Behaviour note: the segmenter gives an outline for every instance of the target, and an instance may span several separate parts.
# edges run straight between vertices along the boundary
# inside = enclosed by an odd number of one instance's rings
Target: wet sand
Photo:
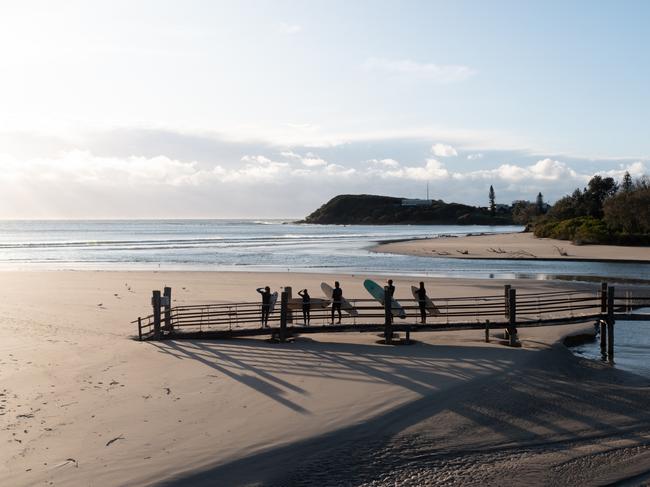
[[[331,275],[192,272],[0,272],[2,339],[0,343],[0,485],[362,485],[513,484],[535,480],[559,485],[604,483],[650,470],[648,404],[650,393],[647,380],[573,357],[558,341],[568,334],[591,332],[592,324],[521,329],[522,348],[504,347],[498,339],[485,344],[483,331],[418,333],[416,346],[390,348],[376,343],[376,335],[355,333],[311,335],[283,345],[252,339],[217,341],[200,340],[143,342],[131,340],[137,329],[128,322],[149,312],[150,290],[172,285],[175,303],[182,304],[258,299],[253,288],[267,284],[277,290],[282,285],[317,290],[321,280],[333,281]],[[427,288],[447,297],[501,292],[503,281],[428,279]],[[363,296],[362,276],[338,276],[347,296]],[[542,281],[518,281],[516,287],[526,290],[547,290],[575,285]],[[408,296],[410,280],[396,279],[397,297]]]

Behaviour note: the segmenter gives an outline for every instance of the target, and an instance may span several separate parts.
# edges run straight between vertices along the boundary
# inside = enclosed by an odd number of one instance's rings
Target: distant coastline
[[[488,209],[457,203],[447,203],[441,200],[412,200],[394,197],[362,194],[358,195],[348,195],[337,195],[315,211],[296,223],[318,224],[365,225],[505,225],[513,225],[512,215],[510,211],[506,210],[491,214]]]

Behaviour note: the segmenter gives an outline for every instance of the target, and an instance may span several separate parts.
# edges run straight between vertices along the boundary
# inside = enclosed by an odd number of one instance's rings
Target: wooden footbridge
[[[333,324],[331,308],[312,308],[309,327],[303,323],[301,309],[292,309],[291,288],[284,287],[278,309],[270,314],[267,327],[261,325],[261,306],[259,302],[222,303],[172,306],[172,288],[165,288],[163,293],[153,290],[152,300],[153,314],[136,319],[139,340],[151,340],[187,338],[203,338],[222,339],[238,337],[267,336],[282,343],[297,334],[344,332],[382,332],[386,343],[408,343],[412,332],[449,330],[484,329],[486,340],[490,339],[490,329],[505,329],[511,345],[517,345],[517,328],[526,327],[559,325],[592,321],[600,325],[601,348],[613,359],[614,324],[617,319],[650,321],[650,314],[639,313],[638,309],[650,306],[650,296],[617,295],[615,288],[603,282],[598,292],[571,291],[527,292],[517,293],[516,288],[506,285],[502,294],[448,298],[432,298],[437,306],[437,313],[427,316],[426,323],[420,323],[420,313],[417,300],[399,300],[407,314],[405,319],[394,318],[390,299],[384,299],[385,306],[373,299],[347,299],[357,311],[356,317],[343,312],[342,324]]]

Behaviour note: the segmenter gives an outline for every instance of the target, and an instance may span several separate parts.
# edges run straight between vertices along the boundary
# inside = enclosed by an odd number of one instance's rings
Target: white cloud
[[[404,60],[395,60],[371,57],[363,63],[363,68],[369,71],[374,71],[383,73],[427,80],[439,83],[452,83],[466,80],[476,74],[475,70],[467,66],[461,65],[441,65],[430,63],[422,63],[406,59]]]
[[[393,167],[391,168],[399,167],[400,163],[397,161],[393,159],[388,158],[386,159],[380,159],[382,160],[375,159],[371,159],[367,161],[369,163],[374,166]]]
[[[458,154],[456,150],[453,146],[440,143],[436,143],[430,148],[433,154],[438,157],[446,157],[457,156]]]
[[[470,160],[478,160],[483,158],[485,156],[481,153],[475,153],[467,155],[467,159]]]
[[[347,168],[344,166],[336,164],[328,164],[323,171],[324,174],[332,176],[341,176],[345,177],[350,176],[356,173],[356,169],[352,168]]]
[[[291,151],[284,151],[280,153],[283,156],[290,159],[301,159],[301,156],[298,154]]]
[[[299,154],[292,151],[282,151],[281,155],[289,159],[298,160],[304,165],[308,167],[327,166],[328,162],[312,152],[308,152],[303,156]]]
[[[314,153],[308,152],[305,157],[301,158],[302,164],[308,167],[324,166],[328,165],[328,162],[318,156]]]
[[[425,166],[407,166],[396,169],[388,170],[381,174],[383,177],[403,179],[420,180],[442,180],[447,179],[451,176],[450,172],[446,169],[442,163],[434,159],[427,159]]]
[[[134,156],[124,158],[96,156],[87,151],[73,150],[62,154],[56,158],[37,158],[26,160],[19,160],[7,155],[0,156],[0,165],[3,169],[3,181],[12,181],[27,185],[34,181],[43,180],[54,182],[58,184],[76,183],[110,185],[137,185],[142,184],[174,186],[189,183],[199,171],[196,162],[183,162],[163,156],[150,157]]]
[[[474,179],[501,180],[506,182],[513,183],[532,181],[545,181],[550,182],[567,181],[582,182],[590,177],[584,174],[580,174],[562,162],[547,158],[538,161],[534,164],[525,166],[521,166],[512,164],[503,164],[494,169],[472,171],[465,173],[457,173],[454,177],[458,179]]]
[[[640,177],[648,173],[648,170],[645,165],[642,161],[636,161],[636,162],[626,165],[621,164],[619,168],[605,171],[599,173],[599,174],[608,176],[619,180],[623,178],[626,171],[630,173],[631,177],[636,178]]]
[[[280,26],[280,30],[284,33],[289,35],[293,35],[298,33],[302,31],[303,30],[301,25],[295,24],[281,23]]]
[[[480,170],[458,169],[452,162],[447,166],[437,158],[406,162],[390,158],[366,159],[357,147],[319,150],[319,155],[302,147],[278,151],[278,147],[249,144],[242,144],[220,152],[215,144],[194,153],[178,151],[175,146],[162,144],[157,137],[142,155],[97,155],[112,153],[99,145],[96,153],[91,150],[62,150],[55,156],[0,155],[0,194],[4,195],[5,204],[0,210],[0,218],[69,217],[104,217],[165,216],[173,205],[176,216],[215,215],[226,217],[233,214],[255,216],[258,211],[281,216],[294,208],[285,195],[299,193],[301,204],[316,207],[338,192],[370,192],[408,196],[421,181],[430,181],[436,198],[473,204],[482,203],[489,185],[494,184],[502,201],[524,198],[531,199],[541,190],[550,202],[587,183],[593,171],[580,170],[585,161],[563,161],[556,158],[522,159],[518,163],[497,164],[487,163],[494,155],[487,153]],[[620,179],[627,169],[634,178],[647,173],[647,160],[607,166],[597,173]],[[122,154],[137,153],[137,147],[126,144],[121,150]],[[261,209],[255,202],[267,197],[268,205]],[[154,155],[161,147],[168,152],[163,155]],[[510,160],[517,160],[518,153],[506,155]],[[230,210],[229,201],[238,201],[237,206]]]

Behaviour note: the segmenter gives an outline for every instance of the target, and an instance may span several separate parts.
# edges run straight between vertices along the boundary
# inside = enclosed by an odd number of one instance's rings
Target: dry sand
[[[332,276],[297,274],[106,272],[0,272],[0,426],[0,485],[223,485],[415,485],[551,483],[568,484],[607,482],[650,470],[650,393],[645,380],[576,358],[557,342],[565,335],[592,330],[591,324],[520,330],[523,348],[511,349],[496,342],[484,343],[482,331],[417,334],[418,344],[410,347],[388,347],[376,344],[374,334],[311,335],[283,345],[258,340],[137,342],[131,339],[136,329],[128,322],[149,312],[150,290],[172,285],[176,304],[257,299],[254,287],[265,285],[317,288],[321,280],[333,281]],[[429,279],[426,287],[448,296],[494,293],[504,282]],[[347,296],[363,296],[361,276],[338,276]],[[536,281],[517,282],[518,289],[549,289],[558,284]],[[407,291],[407,281],[396,279],[399,296]]]
[[[506,234],[478,235],[456,237],[445,237],[388,243],[376,246],[373,250],[379,252],[436,257],[479,259],[543,259],[564,260],[633,261],[650,262],[650,247],[640,247],[605,245],[575,245],[568,241],[542,238],[537,238],[531,233],[510,233]]]

